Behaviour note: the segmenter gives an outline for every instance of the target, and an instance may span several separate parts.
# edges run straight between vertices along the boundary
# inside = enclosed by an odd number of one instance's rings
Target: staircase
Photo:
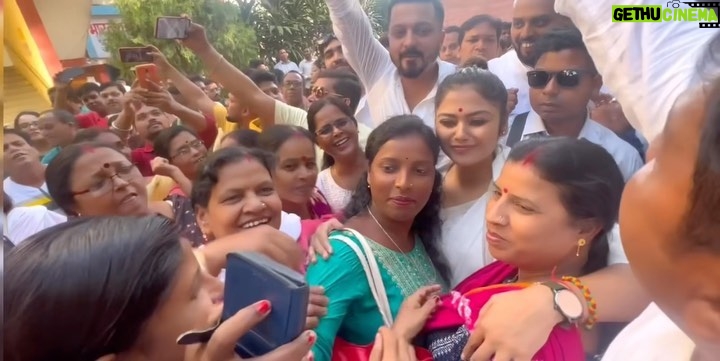
[[[4,67],[4,77],[3,81],[4,93],[3,125],[12,127],[14,118],[19,112],[28,110],[39,112],[50,109],[51,106],[23,76],[16,71],[14,67]]]

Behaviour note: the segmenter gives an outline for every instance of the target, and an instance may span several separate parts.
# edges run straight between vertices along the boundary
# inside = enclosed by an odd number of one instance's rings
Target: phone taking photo
[[[190,19],[183,17],[162,16],[157,18],[155,30],[155,38],[164,40],[187,39],[191,23]]]
[[[151,54],[152,49],[148,47],[124,47],[118,49],[119,54],[121,62],[126,64],[139,63],[149,63],[153,62],[153,58]]]

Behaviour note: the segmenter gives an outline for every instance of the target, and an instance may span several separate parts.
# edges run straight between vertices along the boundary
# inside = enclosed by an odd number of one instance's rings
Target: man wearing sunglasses
[[[589,118],[587,105],[593,95],[598,93],[602,85],[602,78],[598,73],[579,32],[573,29],[554,31],[546,35],[535,44],[535,50],[538,57],[534,70],[527,72],[529,95],[532,110],[517,116],[508,135],[507,145],[512,146],[519,140],[540,136],[565,136],[577,138],[584,138],[605,148],[615,159],[626,181],[643,165],[639,152],[611,130]]]
[[[513,17],[511,24],[510,36],[513,48],[501,56],[488,62],[488,69],[502,80],[506,87],[517,89],[517,104],[510,114],[509,124],[511,126],[516,115],[530,111],[529,91],[526,74],[535,64],[536,57],[535,53],[536,43],[542,36],[554,29],[561,29],[575,27],[569,19],[556,13],[554,9],[554,0],[514,0]]]

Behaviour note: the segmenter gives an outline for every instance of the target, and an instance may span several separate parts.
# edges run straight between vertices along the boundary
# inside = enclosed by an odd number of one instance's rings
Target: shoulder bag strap
[[[387,295],[378,265],[366,238],[358,232],[352,229],[344,229],[342,230],[352,233],[355,238],[359,241],[360,246],[344,235],[334,235],[333,238],[339,240],[348,245],[356,254],[364,270],[372,293],[380,312],[386,326],[390,327],[393,323],[393,319]]]
[[[513,147],[516,143],[520,141],[525,127],[527,118],[530,112],[527,112],[517,115],[514,120],[507,138],[506,145],[509,147]]]

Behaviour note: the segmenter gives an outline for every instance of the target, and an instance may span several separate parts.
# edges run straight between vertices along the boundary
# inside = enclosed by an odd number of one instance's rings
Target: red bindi
[[[502,189],[503,193],[507,194],[508,192],[507,188],[504,188]]]
[[[458,112],[461,113],[463,112],[463,108],[458,108]]]

